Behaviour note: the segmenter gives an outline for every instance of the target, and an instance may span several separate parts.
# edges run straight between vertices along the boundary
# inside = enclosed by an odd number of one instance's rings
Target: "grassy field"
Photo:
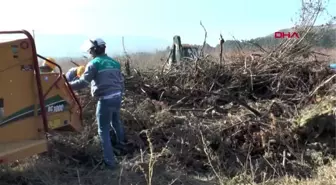
[[[159,68],[163,65],[167,58],[169,54],[168,52],[164,51],[159,51],[155,53],[146,53],[132,54],[130,59],[131,63],[130,63],[133,68],[142,69],[148,69]],[[72,67],[76,66],[70,62],[72,60],[79,64],[84,64],[88,62],[88,60],[84,58],[60,58],[57,60],[62,66],[62,70],[66,71]],[[314,51],[328,55],[329,56],[325,56],[316,54],[316,55],[319,59],[326,60],[324,59],[335,60],[336,58],[336,49],[332,49],[316,48]],[[262,53],[249,50],[238,50],[236,51],[224,52],[223,54],[224,60],[228,58],[228,60],[233,57],[237,57],[242,55],[247,56],[253,53]],[[126,58],[122,56],[112,56],[119,61],[124,65]],[[215,52],[211,52],[207,54],[209,54],[216,60],[220,59],[219,58],[219,53]],[[315,57],[312,54],[311,58]]]

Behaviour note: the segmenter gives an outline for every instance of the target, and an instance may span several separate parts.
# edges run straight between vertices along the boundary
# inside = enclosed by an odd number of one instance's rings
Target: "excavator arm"
[[[190,45],[186,44],[182,44],[181,39],[181,37],[177,35],[176,34],[173,38],[173,44],[171,48],[168,60],[168,63],[165,63],[164,66],[163,71],[169,71],[173,65],[176,66],[180,66],[185,61],[192,61],[199,57],[199,52],[197,47],[195,46]]]

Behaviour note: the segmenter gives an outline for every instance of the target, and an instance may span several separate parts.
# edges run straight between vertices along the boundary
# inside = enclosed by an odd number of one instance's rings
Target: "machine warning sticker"
[[[52,129],[62,126],[61,120],[60,119],[56,119],[52,121],[49,121],[49,127]]]
[[[20,48],[23,49],[28,49],[29,47],[29,45],[27,41],[24,41],[20,43]]]
[[[21,71],[32,71],[33,69],[33,65],[21,65]]]
[[[11,45],[11,49],[13,56],[13,58],[18,58],[18,46],[16,45]]]

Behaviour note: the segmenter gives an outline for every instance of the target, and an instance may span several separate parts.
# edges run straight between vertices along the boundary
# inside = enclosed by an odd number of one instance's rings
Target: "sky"
[[[162,47],[171,43],[173,36],[177,34],[181,36],[183,43],[202,44],[204,37],[204,32],[200,24],[201,20],[208,33],[207,42],[213,46],[217,45],[220,32],[226,40],[234,38],[241,39],[249,39],[269,35],[280,29],[292,27],[294,23],[290,20],[296,17],[301,4],[301,0],[188,0],[65,0],[0,0],[1,4],[0,19],[0,30],[9,30],[18,29],[35,30],[37,44],[41,44],[40,48],[45,48],[53,39],[58,41],[56,47],[67,47],[58,40],[65,37],[69,47],[62,50],[74,51],[79,48],[70,48],[79,42],[80,38],[91,38],[95,37],[106,38],[120,38],[124,36],[128,47],[139,49],[138,47]],[[329,0],[328,10],[330,14],[336,15],[336,0]],[[119,42],[118,51],[122,48],[120,40],[111,39],[111,42]],[[153,44],[139,45],[140,40],[144,42],[153,42]],[[319,19],[318,23],[323,23],[326,19]],[[77,37],[75,42],[71,38]],[[51,41],[47,41],[49,35]],[[143,38],[137,40],[133,38]]]

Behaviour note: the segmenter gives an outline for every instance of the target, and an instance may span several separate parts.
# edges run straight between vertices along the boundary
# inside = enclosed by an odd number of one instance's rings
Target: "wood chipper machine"
[[[25,30],[20,31],[0,31],[0,39],[2,35],[24,34],[27,38],[5,41],[0,41],[0,143],[0,163],[6,163],[25,158],[37,154],[47,152],[50,148],[48,144],[50,132],[69,127],[76,131],[82,131],[82,112],[80,104],[64,75],[61,68],[58,64],[52,62],[59,70],[59,72],[41,73],[39,69],[38,58],[47,59],[37,54],[35,43],[31,34]]]

